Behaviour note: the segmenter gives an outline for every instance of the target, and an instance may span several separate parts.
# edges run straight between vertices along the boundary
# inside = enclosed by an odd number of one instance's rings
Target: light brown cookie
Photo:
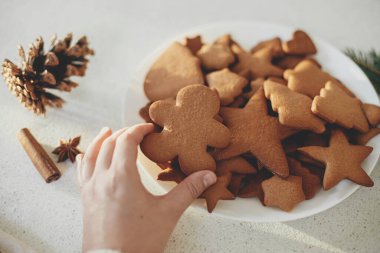
[[[372,127],[376,127],[379,123],[380,125],[380,107],[378,106],[377,105],[364,103],[363,105],[362,103],[362,107],[369,123]]]
[[[180,167],[183,172],[188,175],[193,172],[205,169],[215,171],[216,167],[215,161],[207,152],[207,146],[219,148],[227,146],[230,140],[230,131],[225,126],[214,119],[219,110],[220,101],[218,95],[207,87],[203,85],[191,85],[180,90],[174,103],[172,100],[164,100],[158,101],[152,104],[149,111],[150,118],[164,129],[159,133],[153,133],[146,135],[141,144],[141,149],[146,156],[153,161],[159,163],[165,162],[173,159],[178,156]]]
[[[264,205],[273,207],[277,207],[285,211],[289,212],[297,205],[301,202],[305,200],[305,197],[302,186],[302,178],[298,176],[291,175],[284,179],[279,177],[276,175],[262,182],[262,187],[264,194]]]
[[[369,140],[376,136],[380,133],[380,128],[376,127],[375,128],[371,128],[368,132],[364,133],[355,133],[353,137],[352,136],[353,143],[359,145],[363,145],[367,144]]]
[[[255,93],[261,88],[262,88],[265,80],[264,78],[256,78],[255,80],[251,81],[250,85],[251,87],[252,92]]]
[[[250,175],[248,176],[248,180],[246,181],[244,186],[239,190],[238,197],[244,198],[248,198],[257,197],[262,201],[263,201],[263,193],[261,185],[261,183],[265,180],[270,178],[274,175],[263,167],[256,175]]]
[[[317,160],[325,164],[326,168],[323,181],[323,186],[324,190],[329,190],[344,179],[348,179],[357,184],[369,187],[373,186],[373,182],[366,172],[361,168],[361,164],[366,157],[373,151],[373,147],[351,145],[342,131],[338,130],[332,130],[329,147],[316,147],[318,146],[303,147],[298,149],[300,152]]]
[[[217,182],[208,188],[201,194],[200,198],[204,198],[206,200],[208,212],[210,213],[213,211],[217,204],[219,200],[231,200],[235,199],[235,197],[227,188],[231,180],[232,175],[230,174],[227,174],[220,176],[217,178]]]
[[[227,105],[233,102],[236,97],[242,93],[243,88],[247,85],[248,81],[244,78],[230,71],[229,69],[225,68],[225,69],[218,71],[213,72],[207,75],[206,78],[208,84],[211,89],[215,89],[218,93],[221,101],[221,105]]]
[[[362,132],[367,132],[369,128],[365,115],[361,107],[361,102],[357,99],[349,96],[333,82],[327,82],[324,88],[321,88],[320,95],[315,97],[312,103],[312,107],[311,108],[312,112],[327,121],[327,122],[334,123],[345,128],[349,129],[353,128]]]
[[[198,35],[194,37],[186,37],[185,44],[185,45],[193,54],[194,55],[201,49],[202,45],[203,45],[201,36],[199,35]]]
[[[302,56],[286,55],[286,56],[274,59],[274,65],[284,69],[293,69],[299,63],[304,60],[310,61],[310,62],[321,68],[321,66],[319,62],[313,58],[306,57]]]
[[[311,110],[312,99],[305,95],[295,92],[291,90],[287,87],[283,85],[270,80],[264,81],[264,89],[266,98],[270,100],[272,107],[274,111],[278,112],[279,116],[279,120],[281,124],[294,128],[299,129],[303,129],[312,131],[317,133],[321,133],[325,131],[324,122],[319,118],[314,115]]]
[[[179,90],[184,87],[193,84],[202,84],[204,83],[202,70],[201,72],[199,59],[195,57],[187,47],[179,43],[175,42],[154,62],[146,76],[144,84],[144,90],[146,95],[151,101],[155,101],[170,98],[174,98]]]
[[[177,183],[178,184],[186,178],[186,175],[180,170],[175,169],[170,167],[168,167],[158,174],[157,179],[157,180],[164,181],[172,181]]]
[[[334,82],[350,96],[354,97],[353,93],[341,83],[336,79],[329,74],[321,70],[320,68],[310,61],[306,60],[303,60],[292,70],[289,69],[284,72],[284,79],[288,81],[288,86],[291,90],[307,95],[312,98],[318,95],[321,89],[325,86],[326,82],[330,81]]]
[[[235,108],[243,108],[246,103],[249,100],[242,94],[238,96],[237,96],[234,101],[230,104],[229,103],[228,107]]]
[[[230,34],[225,34],[216,39],[214,43],[216,44],[220,44],[230,47],[234,44],[238,46],[240,45],[234,40]]]
[[[216,172],[217,176],[221,176],[221,175],[234,173],[245,174],[255,174],[258,170],[248,162],[248,161],[241,157],[234,157],[229,159],[217,161],[217,167]]]
[[[311,38],[305,32],[300,30],[296,30],[293,34],[293,38],[290,40],[286,42],[284,42],[282,47],[284,52],[287,54],[296,55],[301,55],[314,54],[318,51],[317,50]]]
[[[281,145],[279,133],[279,124],[276,118],[269,116],[263,89],[259,89],[256,93],[248,102],[243,109],[231,108],[222,108],[220,113],[224,120],[224,124],[231,130],[231,142],[225,149],[219,150],[216,154],[216,159],[221,160],[231,158],[247,152],[250,152],[266,166],[271,171],[283,177],[289,176],[289,171],[285,155]]]
[[[225,68],[226,68],[235,61],[235,58],[233,53],[229,47],[225,45],[216,43],[212,44],[209,44],[203,45],[201,49],[197,52],[197,56],[200,60],[203,67],[209,70],[219,70]]]
[[[302,187],[305,195],[305,199],[307,200],[312,199],[319,190],[321,187],[321,182],[319,177],[310,172],[307,168],[303,167],[301,163],[296,160],[292,158],[288,157],[288,162],[290,171],[292,175],[299,176],[302,178]]]
[[[254,54],[263,49],[269,49],[272,57],[278,57],[283,55],[284,53],[282,49],[282,42],[280,38],[279,37],[275,37],[275,38],[263,41],[259,43],[251,49],[250,53]]]
[[[244,51],[243,49],[236,45],[232,45],[232,51],[237,55],[238,59],[238,63],[233,69],[233,71],[246,78],[251,79],[262,77],[273,76],[282,76],[283,70],[271,64],[271,62],[267,59],[253,56],[249,53]]]

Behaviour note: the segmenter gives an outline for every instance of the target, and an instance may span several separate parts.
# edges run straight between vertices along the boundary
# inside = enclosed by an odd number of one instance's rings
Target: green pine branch
[[[380,94],[380,52],[377,53],[374,49],[370,50],[370,51],[365,53],[361,51],[356,51],[352,49],[347,49],[343,52],[348,56],[362,69],[369,79],[373,85],[376,90],[377,93]]]

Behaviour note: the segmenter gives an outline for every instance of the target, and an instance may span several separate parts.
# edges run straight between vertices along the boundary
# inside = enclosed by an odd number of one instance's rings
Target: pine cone
[[[26,58],[24,49],[20,46],[19,53],[21,59],[22,65],[21,68],[6,58],[3,63],[2,75],[9,88],[27,109],[31,110],[38,115],[46,113],[45,105],[58,108],[62,107],[64,100],[54,94],[47,91],[47,89],[54,89],[69,92],[74,88],[78,86],[78,84],[70,80],[70,76],[84,76],[88,62],[87,55],[94,55],[94,51],[88,47],[88,42],[85,36],[79,39],[76,44],[71,46],[72,34],[70,33],[62,40],[57,40],[56,36],[52,37],[51,48],[45,55],[44,50],[44,42],[41,37],[37,38],[35,43],[31,45],[28,54],[28,58]]]

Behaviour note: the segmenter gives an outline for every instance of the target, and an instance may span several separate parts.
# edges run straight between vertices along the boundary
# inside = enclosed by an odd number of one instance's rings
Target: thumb
[[[169,210],[174,210],[178,211],[180,215],[184,212],[191,203],[202,194],[204,190],[205,190],[216,182],[217,178],[214,172],[205,170],[193,173],[187,177],[179,184],[168,193],[165,195],[166,201],[166,205],[171,209]]]

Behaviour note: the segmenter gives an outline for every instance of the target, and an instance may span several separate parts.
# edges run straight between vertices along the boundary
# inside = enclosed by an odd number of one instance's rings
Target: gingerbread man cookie
[[[210,170],[215,171],[216,167],[215,160],[207,152],[207,146],[219,148],[227,146],[230,140],[230,131],[222,124],[214,119],[219,110],[220,102],[218,95],[207,87],[203,85],[191,85],[180,90],[174,103],[172,100],[164,100],[158,101],[152,104],[149,110],[150,118],[157,124],[164,128],[160,133],[152,133],[146,136],[141,144],[141,149],[148,158],[158,163],[162,163],[173,159],[178,156],[179,164],[182,171],[187,175],[199,170]]]

